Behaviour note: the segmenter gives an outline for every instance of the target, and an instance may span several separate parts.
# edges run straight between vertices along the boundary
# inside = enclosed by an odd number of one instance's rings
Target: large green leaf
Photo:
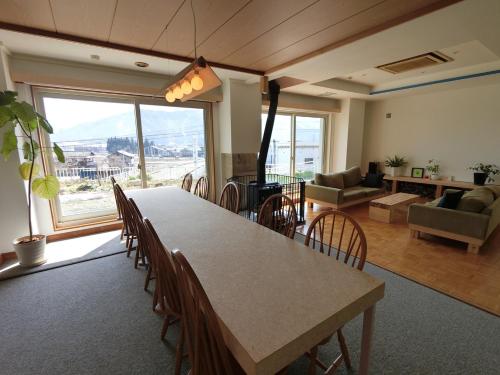
[[[13,113],[12,112],[9,108],[4,106],[0,106],[0,127],[4,126],[6,124],[10,121],[11,121],[13,117]]]
[[[29,141],[25,141],[23,145],[23,155],[24,159],[31,161],[32,161],[37,158],[38,152],[40,148],[39,144],[35,141],[33,141],[33,146],[34,150],[31,149],[31,145]]]
[[[11,152],[17,149],[17,136],[16,138],[14,127],[12,127],[6,131],[3,135],[3,142],[1,150],[1,152],[5,160],[8,160],[9,157]]]
[[[64,163],[65,161],[65,157],[62,149],[54,142],[53,146],[53,150],[57,157],[57,158],[60,163]]]
[[[60,186],[59,182],[57,178],[51,175],[47,175],[46,177],[36,178],[32,183],[32,191],[38,196],[45,199],[51,199],[55,197],[59,192]]]
[[[19,167],[19,172],[21,176],[24,180],[28,180],[29,179],[32,162],[23,162]],[[33,170],[32,177],[37,176],[40,170],[40,166],[38,164],[34,164],[33,166]]]
[[[38,127],[38,124],[35,120],[37,119],[37,115],[32,106],[25,102],[14,102],[9,106],[12,111],[23,123],[30,124],[30,129],[34,122]]]
[[[37,113],[39,124],[47,133],[51,134],[53,133],[53,129],[49,122],[42,116],[41,115]]]
[[[0,92],[0,106],[3,106],[8,105],[14,102],[17,95],[17,92],[9,91],[3,91],[5,92]]]

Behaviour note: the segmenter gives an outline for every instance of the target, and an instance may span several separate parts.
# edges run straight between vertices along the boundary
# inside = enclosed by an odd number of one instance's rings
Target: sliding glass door
[[[66,163],[59,163],[53,154],[44,153],[45,167],[60,178],[61,188],[59,195],[50,203],[54,225],[62,227],[116,218],[116,208],[110,179],[112,175],[124,189],[140,188],[180,184],[185,173],[192,172],[195,178],[206,174],[205,114],[207,106],[197,103],[168,106],[163,100],[147,100],[138,98],[44,89],[35,90],[37,107],[54,127],[54,133],[42,140],[42,146],[50,141],[57,142],[65,152]]]
[[[326,120],[326,116],[311,115],[307,114],[283,113],[278,113],[276,116],[266,163],[266,172],[294,176],[306,179],[313,179],[314,173],[321,172],[323,163],[323,157],[324,129]],[[265,125],[267,118],[267,113],[262,113],[262,132],[264,132]]]

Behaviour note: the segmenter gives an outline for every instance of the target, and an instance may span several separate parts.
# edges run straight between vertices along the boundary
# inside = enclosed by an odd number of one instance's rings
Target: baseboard
[[[54,233],[47,236],[47,241],[48,243],[57,241],[79,237],[101,233],[122,229],[122,222],[115,222],[88,228],[83,228],[61,232]]]

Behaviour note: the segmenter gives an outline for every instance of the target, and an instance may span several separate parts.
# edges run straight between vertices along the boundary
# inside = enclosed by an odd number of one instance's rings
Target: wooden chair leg
[[[180,326],[180,330],[181,330],[177,345],[176,352],[176,354],[175,375],[180,375],[181,368],[183,356],[184,336],[184,331],[182,322],[181,320]]]
[[[315,347],[311,349],[310,354],[311,359],[308,372],[308,375],[314,375],[316,374],[316,370],[318,351],[318,346],[315,346]]]
[[[151,279],[152,268],[150,264],[148,267],[147,275],[146,276],[144,290],[147,291],[148,289],[149,283]]]
[[[161,332],[161,339],[163,340],[165,338],[170,322],[170,317],[171,316],[167,315],[164,320],[164,321]]]
[[[120,240],[123,240],[125,231],[125,228],[123,224],[121,231],[120,238]]]
[[[352,366],[346,342],[342,332],[341,329],[338,329],[337,334],[337,336],[341,351],[343,359],[345,363],[347,368],[351,370]]]
[[[136,250],[136,252],[134,262],[134,268],[136,269],[138,268],[139,258],[141,255],[141,251],[139,243],[137,243]]]
[[[130,256],[133,246],[133,236],[131,235],[129,236],[128,237],[127,253],[127,257],[131,257]]]

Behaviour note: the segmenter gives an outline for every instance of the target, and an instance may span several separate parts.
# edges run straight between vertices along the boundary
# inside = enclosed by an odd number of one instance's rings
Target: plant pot
[[[474,184],[477,185],[484,185],[488,177],[488,174],[483,172],[475,172],[474,175]]]
[[[29,241],[29,236],[26,236],[18,238],[13,241],[13,246],[16,253],[21,266],[26,267],[32,267],[40,265],[46,262],[45,254],[46,236],[42,235],[33,235],[33,241]]]
[[[441,178],[439,174],[431,174],[430,178],[432,179],[430,180],[439,180]]]
[[[390,176],[394,177],[401,176],[402,172],[402,168],[400,167],[386,167],[385,169],[385,173]]]

